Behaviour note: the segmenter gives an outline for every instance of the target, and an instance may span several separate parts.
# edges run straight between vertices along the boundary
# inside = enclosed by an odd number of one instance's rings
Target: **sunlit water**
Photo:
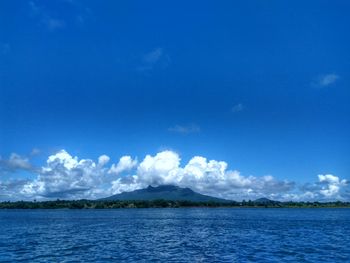
[[[350,262],[350,209],[219,209],[186,208],[182,209],[130,209],[108,210],[0,210],[0,262],[115,262],[119,261],[130,262],[315,262]]]

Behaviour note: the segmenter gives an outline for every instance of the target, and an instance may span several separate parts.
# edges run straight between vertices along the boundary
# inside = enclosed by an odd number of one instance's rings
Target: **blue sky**
[[[350,68],[349,1],[175,1],[82,1],[74,0],[34,1],[1,1],[0,6],[0,154],[0,180],[9,193],[9,182],[31,182],[43,173],[37,169],[46,165],[48,158],[63,150],[71,156],[96,161],[101,154],[109,157],[116,164],[121,156],[130,156],[141,164],[146,155],[154,156],[167,150],[180,155],[182,168],[195,156],[203,156],[209,160],[226,161],[229,170],[237,170],[245,177],[261,178],[272,175],[274,180],[294,182],[299,185],[321,183],[320,175],[333,175],[340,180],[349,180],[350,164],[350,105],[349,74]],[[11,154],[28,162],[33,169],[12,163]],[[131,169],[118,177],[139,173]],[[219,189],[211,194],[221,195]]]

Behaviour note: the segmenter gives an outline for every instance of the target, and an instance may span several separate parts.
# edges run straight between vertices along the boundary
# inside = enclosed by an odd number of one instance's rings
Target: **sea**
[[[75,210],[0,210],[0,262],[316,262],[350,262],[350,209],[331,209],[315,208],[311,209],[263,208],[150,208],[146,209]]]

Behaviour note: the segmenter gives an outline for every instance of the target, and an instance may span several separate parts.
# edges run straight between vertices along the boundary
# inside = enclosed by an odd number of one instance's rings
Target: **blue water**
[[[130,209],[108,210],[0,210],[0,262],[164,262],[333,262],[350,262],[350,209],[218,209],[185,208],[183,209]]]

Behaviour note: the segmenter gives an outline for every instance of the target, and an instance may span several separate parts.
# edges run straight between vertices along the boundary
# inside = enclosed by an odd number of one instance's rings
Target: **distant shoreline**
[[[7,211],[22,210],[26,211],[45,210],[55,210],[59,211],[66,210],[86,210],[84,211],[91,210],[128,210],[149,209],[194,209],[198,208],[205,209],[220,209],[224,208],[231,209],[350,209],[350,207],[232,207],[234,206],[228,207],[219,207],[221,206],[215,207],[194,206],[192,207],[159,207],[137,208],[130,208],[126,207],[120,208],[81,208],[83,209],[77,208],[0,208],[0,211]]]
[[[146,200],[122,201],[118,200],[112,201],[77,200],[57,200],[55,201],[21,201],[9,202],[11,201],[0,202],[0,209],[26,209],[30,210],[35,209],[111,209],[135,208],[133,209],[146,208],[276,208],[350,208],[350,202],[342,202],[338,201],[334,202],[288,202],[270,201],[265,203],[252,201],[247,201],[237,202],[235,201],[222,203],[214,202],[196,202],[184,200],[177,201],[169,200]]]

